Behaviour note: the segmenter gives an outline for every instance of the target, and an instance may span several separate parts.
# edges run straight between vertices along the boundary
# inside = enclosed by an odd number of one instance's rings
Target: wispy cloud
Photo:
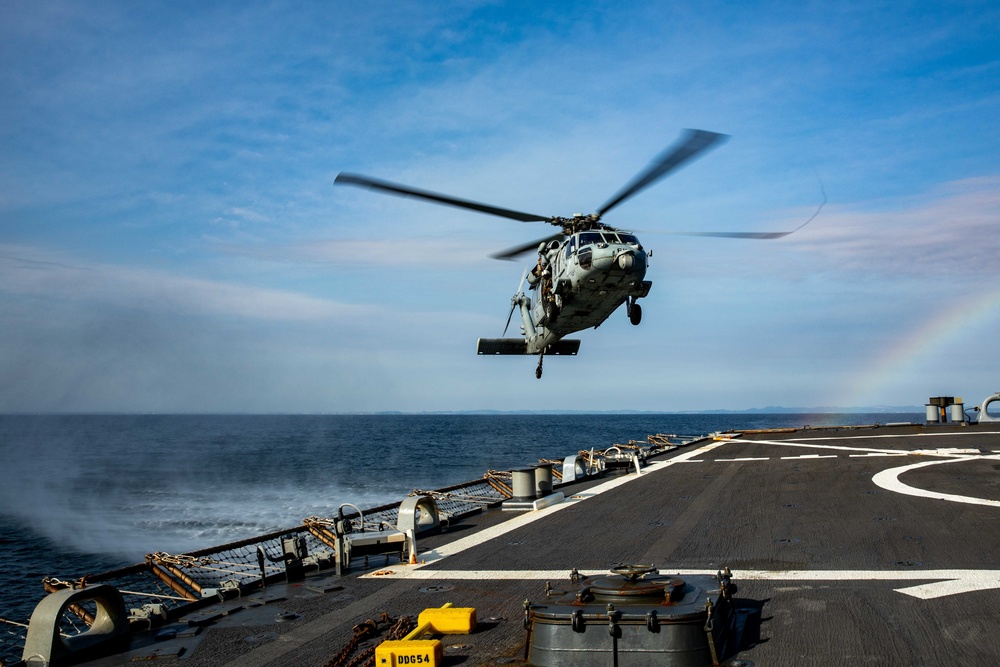
[[[333,320],[371,313],[373,307],[340,303],[288,291],[190,277],[160,270],[92,263],[51,251],[22,246],[0,245],[0,293],[13,297],[27,296],[54,299],[69,303],[138,308],[149,310],[279,321]]]
[[[285,244],[269,244],[243,245],[221,244],[217,247],[223,252],[267,261],[293,264],[316,263],[337,267],[373,267],[398,269],[429,268],[444,271],[459,271],[474,267],[497,268],[487,254],[501,250],[498,243],[491,245],[486,241],[457,238],[432,239],[414,237],[410,238],[357,240],[320,239],[313,241]]]
[[[860,277],[957,278],[979,278],[986,280],[1000,275],[1000,174],[947,183],[928,194],[894,201],[874,202],[865,207],[831,206],[808,227],[785,241],[816,271],[847,274]]]

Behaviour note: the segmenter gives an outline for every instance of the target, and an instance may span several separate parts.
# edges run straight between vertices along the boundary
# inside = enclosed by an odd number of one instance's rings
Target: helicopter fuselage
[[[633,304],[635,300],[648,294],[652,282],[644,280],[649,257],[634,235],[616,230],[605,229],[578,232],[559,241],[550,241],[540,246],[536,265],[526,279],[536,294],[534,300],[523,293],[514,296],[515,303],[520,307],[527,354],[542,354],[559,339],[575,332],[599,326],[624,303]]]

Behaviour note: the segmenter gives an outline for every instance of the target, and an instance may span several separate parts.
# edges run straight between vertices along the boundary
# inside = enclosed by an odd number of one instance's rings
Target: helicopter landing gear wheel
[[[642,311],[641,306],[637,303],[633,302],[631,306],[628,310],[628,314],[631,324],[636,326],[640,324],[642,317]]]
[[[540,353],[538,364],[535,371],[536,379],[540,379],[542,377],[543,367],[543,361],[544,355]]]

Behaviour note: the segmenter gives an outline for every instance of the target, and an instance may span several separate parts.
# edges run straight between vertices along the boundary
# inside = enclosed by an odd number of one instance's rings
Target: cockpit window
[[[565,258],[568,259],[575,251],[576,237],[570,237],[569,241],[566,243],[565,250]]]
[[[621,243],[625,244],[634,245],[638,246],[639,244],[637,237],[631,234],[619,233],[619,236],[621,240]]]
[[[614,232],[603,232],[604,240],[609,243],[613,243],[615,244],[619,243],[618,237]]]
[[[586,245],[599,243],[602,242],[602,235],[598,232],[581,232],[579,236],[580,244],[581,248]]]

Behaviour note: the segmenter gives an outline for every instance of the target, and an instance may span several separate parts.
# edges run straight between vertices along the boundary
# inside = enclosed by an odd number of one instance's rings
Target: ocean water
[[[0,416],[0,617],[24,622],[43,593],[40,581],[45,575],[69,579],[141,561],[151,551],[182,553],[300,524],[305,516],[332,516],[341,503],[350,502],[363,508],[398,501],[415,488],[432,489],[481,477],[487,469],[505,469],[537,461],[538,457],[561,458],[582,449],[603,448],[656,433],[699,435],[734,428],[880,423],[921,420],[923,415],[857,414],[833,415],[411,415],[195,416],[135,415]]]

